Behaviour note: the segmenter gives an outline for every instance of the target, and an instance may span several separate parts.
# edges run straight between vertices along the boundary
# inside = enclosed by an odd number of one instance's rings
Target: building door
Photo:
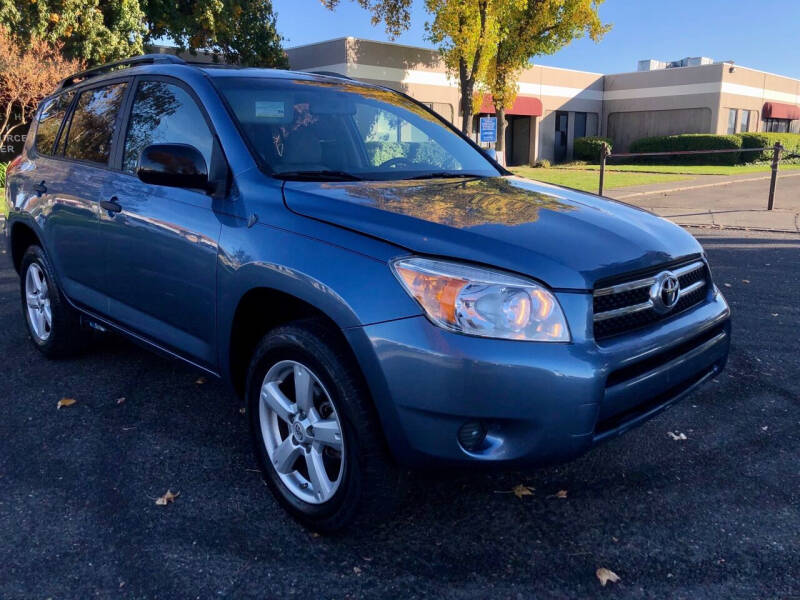
[[[568,128],[568,112],[562,111],[557,111],[556,114],[555,133],[554,148],[554,162],[562,162],[565,160],[567,152]]]
[[[505,136],[506,164],[510,166],[530,164],[531,116],[507,116],[508,123]]]

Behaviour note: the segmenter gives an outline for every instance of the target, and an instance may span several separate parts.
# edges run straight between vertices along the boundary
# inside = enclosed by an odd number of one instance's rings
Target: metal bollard
[[[780,158],[780,154],[783,148],[779,142],[776,142],[773,149],[773,156],[771,168],[771,174],[768,204],[767,210],[773,210],[775,188]]]
[[[606,143],[603,143],[601,148],[600,161],[599,186],[598,195],[603,196],[604,180],[604,176],[607,158],[608,154],[608,147]]]

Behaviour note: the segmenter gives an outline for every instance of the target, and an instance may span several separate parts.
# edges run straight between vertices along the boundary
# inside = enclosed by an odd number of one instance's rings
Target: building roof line
[[[537,67],[606,77],[611,76],[645,73],[657,73],[689,69],[709,69],[715,67],[722,67],[726,65],[793,81],[800,81],[800,79],[741,65],[729,60],[725,60],[703,65],[692,65],[672,67],[647,71],[628,71],[609,73],[605,73],[547,65],[534,62],[527,68]],[[363,41],[380,45],[388,45],[439,54],[438,49],[395,42],[377,40],[352,36],[342,36],[340,37],[287,47],[287,50],[292,50],[309,47],[345,40]]]

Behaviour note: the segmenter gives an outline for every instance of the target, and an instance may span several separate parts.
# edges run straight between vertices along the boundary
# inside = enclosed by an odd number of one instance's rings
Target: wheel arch
[[[10,230],[10,247],[12,263],[17,273],[19,273],[22,260],[26,250],[32,245],[37,245],[44,248],[40,235],[31,225],[23,221],[15,221],[9,224]]]
[[[258,343],[269,331],[283,324],[302,319],[314,319],[324,324],[348,353],[348,358],[354,361],[360,372],[361,368],[354,351],[342,330],[342,324],[317,305],[307,300],[280,290],[268,287],[255,287],[246,291],[239,300],[233,313],[230,326],[227,347],[227,360],[222,360],[228,371],[231,384],[238,395],[243,397],[249,362]]]

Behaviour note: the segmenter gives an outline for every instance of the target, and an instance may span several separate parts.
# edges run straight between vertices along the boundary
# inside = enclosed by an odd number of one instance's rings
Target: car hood
[[[366,234],[402,247],[412,252],[482,263],[528,275],[556,288],[590,290],[598,280],[629,272],[652,267],[703,252],[696,240],[681,228],[644,210],[594,195],[514,177],[506,176],[492,178],[354,182],[287,182],[284,187],[284,198],[289,209],[300,214]]]

